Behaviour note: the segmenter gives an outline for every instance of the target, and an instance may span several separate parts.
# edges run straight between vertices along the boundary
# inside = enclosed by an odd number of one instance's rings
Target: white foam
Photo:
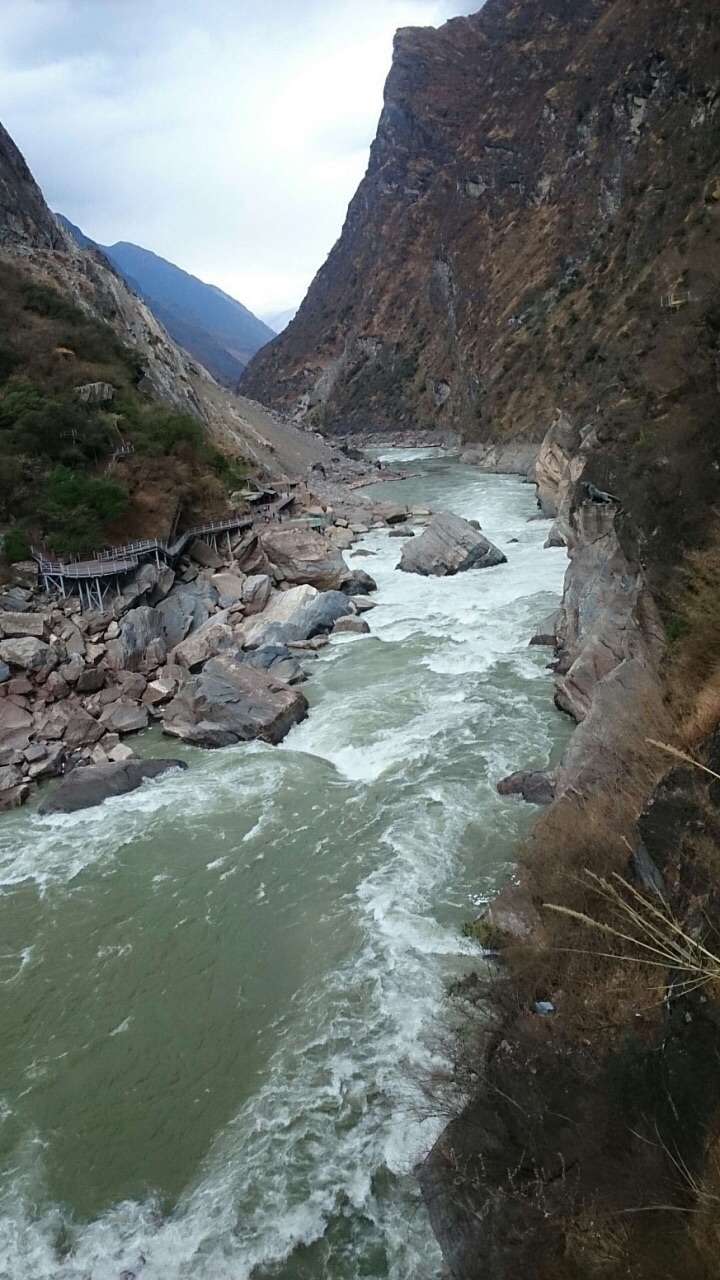
[[[368,565],[379,584],[379,608],[368,615],[373,634],[350,645],[333,643],[313,666],[311,717],[290,734],[280,751],[261,746],[194,755],[190,775],[170,774],[157,784],[92,811],[49,822],[21,814],[0,827],[0,882],[9,890],[28,877],[44,892],[65,892],[75,878],[103,874],[134,841],[180,828],[189,841],[200,831],[198,861],[213,892],[230,876],[242,875],[247,899],[264,919],[285,885],[274,874],[283,840],[302,832],[309,874],[321,888],[337,863],[357,861],[357,876],[320,918],[354,939],[344,950],[338,943],[326,968],[300,983],[287,1009],[268,1009],[275,1045],[252,1094],[216,1139],[172,1213],[163,1218],[155,1201],[120,1203],[89,1224],[65,1224],[73,1249],[60,1261],[54,1247],[62,1213],[46,1199],[43,1147],[31,1134],[13,1159],[14,1169],[0,1189],[0,1276],[9,1280],[117,1280],[124,1270],[149,1280],[255,1280],[303,1246],[325,1239],[331,1262],[318,1263],[318,1274],[348,1274],[332,1263],[333,1233],[352,1223],[359,1273],[368,1274],[362,1248],[385,1248],[389,1280],[434,1280],[441,1262],[423,1213],[409,1221],[410,1171],[438,1134],[444,1118],[428,1116],[413,1080],[437,1058],[426,1037],[443,1007],[446,975],[473,954],[447,902],[464,902],[502,867],[485,871],[464,848],[473,823],[501,824],[508,802],[494,795],[493,778],[524,761],[529,750],[545,758],[552,744],[550,694],[540,657],[527,651],[529,628],[553,606],[565,566],[561,553],[540,550],[546,525],[526,522],[530,494],[514,481],[465,472],[457,490],[430,475],[443,504],[475,516],[510,557],[510,564],[453,579],[429,580],[396,572],[399,545],[382,532],[369,533],[363,543],[379,553]],[[227,812],[223,856],[211,857],[203,837],[206,814]],[[313,826],[299,820],[295,799],[313,787]],[[152,876],[153,898],[177,893],[173,875]],[[373,1192],[373,1176],[387,1169],[400,1180],[380,1197]],[[107,1034],[121,1039],[133,1033],[131,1014]],[[173,931],[192,923],[183,896]],[[434,451],[405,451],[408,461],[432,458]],[[122,948],[107,946],[102,956],[113,965]],[[328,824],[334,806],[342,811],[343,823]]]

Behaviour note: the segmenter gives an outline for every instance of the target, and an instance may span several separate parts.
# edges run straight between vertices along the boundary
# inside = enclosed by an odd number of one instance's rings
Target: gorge
[[[0,389],[11,450],[28,449],[6,387],[28,374],[75,389],[45,291],[51,288],[121,341],[99,365],[83,321],[70,320],[87,384],[110,383],[140,455],[126,469],[128,527],[139,537],[167,537],[172,512],[188,527],[296,485],[295,516],[332,558],[343,551],[348,576],[318,587],[334,617],[298,636],[283,628],[292,604],[316,604],[312,556],[288,570],[269,507],[218,563],[178,562],[178,584],[145,583],[138,599],[88,623],[81,660],[101,675],[82,712],[100,727],[71,764],[128,747],[104,730],[110,707],[163,685],[149,733],[128,740],[141,760],[169,754],[158,725],[175,734],[171,754],[190,766],[85,812],[41,818],[30,786],[25,807],[0,816],[5,1013],[0,1220],[8,1280],[168,1280],[172,1277],[505,1280],[716,1280],[720,1242],[720,866],[720,539],[717,521],[720,475],[720,15],[707,0],[488,0],[478,14],[398,33],[377,139],[342,234],[290,325],[251,360],[234,396],[195,364],[105,261],[74,243],[52,216],[10,138],[0,134],[0,263],[12,357]],[[244,680],[302,708],[282,734],[235,732],[204,712],[228,663],[280,666]],[[413,560],[432,511],[474,519],[505,561],[443,578],[395,571]],[[188,622],[184,663],[159,633],[143,649],[140,672],[113,660],[131,609],[153,611],[190,582],[208,616]],[[0,682],[0,711],[64,718],[43,673],[9,662]],[[44,475],[28,466],[7,507],[7,525],[31,534],[33,501],[56,536]],[[41,780],[46,743],[11,741],[7,767]],[[158,405],[193,419],[161,452]],[[28,591],[28,613],[53,608]]]

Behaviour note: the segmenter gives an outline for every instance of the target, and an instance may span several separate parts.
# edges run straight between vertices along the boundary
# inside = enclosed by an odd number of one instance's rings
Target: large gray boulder
[[[238,642],[227,620],[228,616],[227,612],[221,612],[210,618],[198,629],[193,631],[170,652],[169,662],[190,669],[201,665],[210,658],[226,650],[237,650]]]
[[[33,636],[42,639],[47,638],[48,630],[48,620],[45,615],[33,612],[19,613],[14,611],[2,610],[0,614],[0,635],[9,638]]]
[[[121,624],[119,637],[108,642],[105,661],[108,668],[115,669],[138,670],[142,665],[148,650],[154,641],[164,641],[163,617],[159,610],[145,605],[129,611],[125,616]]]
[[[128,793],[138,788],[145,779],[155,778],[172,769],[187,769],[187,764],[182,761],[169,759],[149,759],[95,765],[73,770],[39,807],[39,814],[44,815],[60,813],[65,814],[100,804],[107,798]]]
[[[290,685],[304,682],[307,678],[307,674],[298,660],[285,645],[269,645],[258,649],[247,651],[242,651],[237,655],[239,660],[260,670],[270,673],[276,678]]]
[[[428,576],[447,576],[471,569],[490,567],[506,562],[506,556],[466,520],[450,512],[442,512],[433,516],[421,535],[408,542],[404,547],[398,568],[403,571]]]
[[[162,619],[162,633],[168,649],[172,649],[188,636],[206,623],[211,614],[211,610],[218,598],[218,592],[207,582],[200,579],[195,582],[184,584],[177,584],[168,595],[156,608]]]
[[[340,591],[320,592],[313,586],[305,585],[290,589],[273,597],[264,611],[243,624],[241,635],[245,648],[258,648],[264,645],[273,644],[283,645],[291,641],[307,640],[315,636],[329,632],[338,618],[354,612],[347,596]]]
[[[311,529],[299,526],[282,529],[271,529],[260,534],[261,545],[272,567],[276,582],[289,582],[297,585],[310,584],[322,591],[340,590],[351,575],[350,571],[339,549],[331,544],[327,538]]]
[[[12,667],[18,667],[24,670],[32,672],[37,675],[46,674],[58,664],[58,656],[50,646],[40,639],[32,636],[10,638],[0,641],[0,661]]]
[[[189,678],[166,709],[163,725],[164,733],[200,747],[224,746],[255,739],[276,743],[286,736],[292,726],[305,718],[308,710],[308,703],[301,693],[264,671],[230,654],[224,654],[210,660],[197,676]]]

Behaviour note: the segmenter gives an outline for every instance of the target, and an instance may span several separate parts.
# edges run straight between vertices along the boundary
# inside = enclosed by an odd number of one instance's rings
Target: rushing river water
[[[565,565],[564,551],[542,549],[548,522],[534,520],[533,490],[510,477],[486,476],[425,450],[387,455],[412,466],[410,479],[374,486],[371,493],[479,518],[484,530],[508,554],[508,565],[437,581],[394,572],[403,544],[376,530],[361,541],[374,556],[349,560],[379,581],[371,635],[338,637],[314,664],[306,686],[312,714],[277,748],[255,745],[205,753],[181,749],[192,769],[70,817],[43,819],[26,809],[0,820],[0,1275],[3,1280],[299,1280],[434,1279],[440,1262],[410,1172],[443,1124],[421,1111],[414,1082],[429,1063],[448,978],[474,961],[459,927],[507,875],[512,846],[533,815],[519,800],[497,796],[493,782],[515,767],[541,767],[558,757],[569,731],[553,706],[544,650],[527,649],[531,629],[557,602]],[[178,753],[154,731],[137,744],[146,754]]]

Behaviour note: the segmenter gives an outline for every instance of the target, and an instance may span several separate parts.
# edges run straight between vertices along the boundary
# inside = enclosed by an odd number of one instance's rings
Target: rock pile
[[[376,587],[369,575],[350,569],[333,539],[317,530],[291,525],[262,527],[236,538],[226,558],[198,539],[175,569],[145,563],[103,612],[81,612],[79,600],[39,595],[37,589],[17,586],[0,594],[0,811],[25,803],[39,782],[83,766],[83,786],[93,780],[92,768],[117,777],[136,756],[124,739],[158,720],[167,734],[206,748],[257,738],[276,743],[307,713],[307,702],[296,686],[306,678],[303,661],[310,660],[339,622],[350,619],[358,632],[368,628],[356,615],[370,606],[365,595]],[[338,530],[358,537],[341,515]]]

